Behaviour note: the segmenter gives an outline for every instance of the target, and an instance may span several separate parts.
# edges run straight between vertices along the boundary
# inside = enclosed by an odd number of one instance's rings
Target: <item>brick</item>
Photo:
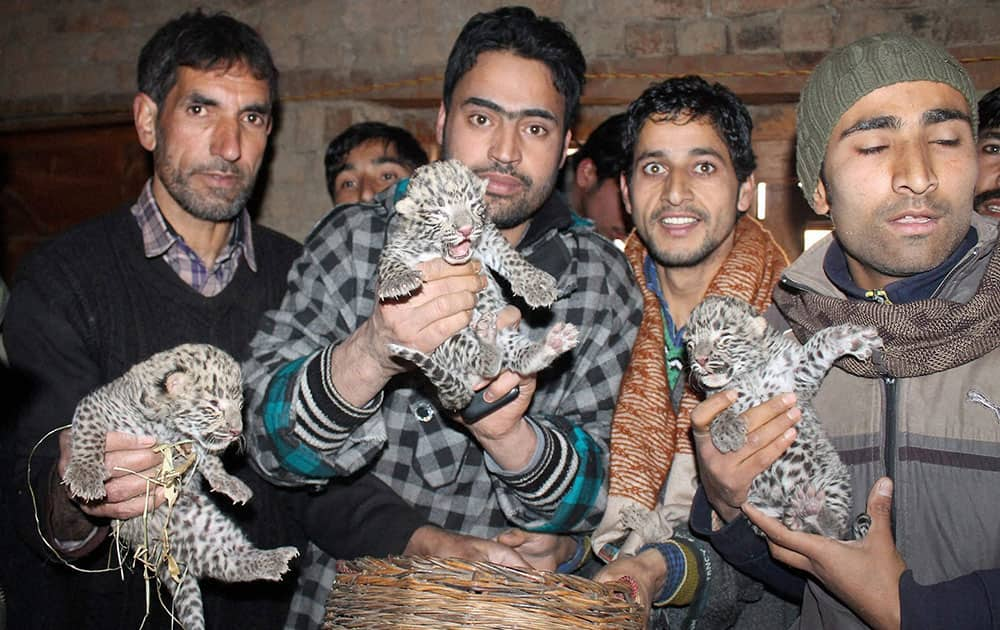
[[[842,12],[835,30],[834,46],[842,46],[868,35],[890,31],[907,33],[928,39],[943,44],[947,44],[948,30],[948,19],[943,12],[926,9],[919,10],[870,10]],[[956,15],[953,19],[961,19],[963,15]],[[994,36],[987,41],[996,41]]]
[[[677,48],[675,40],[675,26],[672,22],[656,21],[627,24],[625,28],[625,51],[628,56],[633,57],[672,55],[676,53]]]
[[[733,53],[756,52],[767,52],[779,50],[781,37],[779,23],[780,13],[769,13],[730,22],[730,31],[733,49]]]
[[[586,59],[589,61],[595,58],[619,56],[624,54],[625,46],[624,26],[619,22],[599,22],[595,21],[571,26],[570,29],[574,34]]]
[[[703,17],[707,15],[708,0],[634,0],[630,2],[611,3],[606,0],[568,0],[560,18],[568,24],[580,24],[597,21],[606,21],[611,18],[623,22],[639,19],[647,20],[689,18]],[[572,27],[573,35],[579,35]]]
[[[926,0],[831,0],[830,4],[834,7],[841,10],[868,9],[872,8],[879,9],[884,9],[914,7],[926,4]]]
[[[825,8],[805,11],[785,11],[782,16],[781,47],[783,51],[812,51],[816,50],[825,51],[832,47],[833,37],[833,17]]]
[[[724,54],[728,51],[727,38],[727,26],[725,21],[717,19],[705,19],[692,22],[682,22],[677,29],[677,53],[684,56],[720,54]]]
[[[950,24],[948,25],[946,38],[948,45],[973,44],[997,44],[997,26],[1000,22],[1000,6],[995,4],[990,6],[977,7],[955,12],[950,16]]]
[[[890,12],[875,10],[855,10],[841,13],[836,26],[834,40],[834,47],[841,47],[867,35],[884,32],[904,30],[904,21],[903,14],[899,12]]]
[[[711,0],[713,14],[724,16],[741,16],[786,9],[790,3],[785,0]],[[824,5],[823,0],[802,0],[793,4],[798,9],[810,8]]]

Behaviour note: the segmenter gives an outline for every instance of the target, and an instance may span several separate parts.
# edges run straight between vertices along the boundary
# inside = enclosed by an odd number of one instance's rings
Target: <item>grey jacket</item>
[[[1000,348],[959,367],[918,378],[860,378],[835,368],[829,373],[814,403],[827,431],[851,472],[855,514],[863,512],[869,491],[878,477],[889,474],[895,481],[893,504],[896,543],[917,584],[937,584],[976,572],[1000,569],[1000,503],[997,499],[1000,486]],[[944,281],[934,297],[966,303],[975,293],[996,245],[997,223],[974,215],[973,222],[979,240]],[[808,251],[789,268],[776,291],[806,290],[837,297],[845,297],[822,272],[829,241]],[[809,583],[803,603],[801,628],[864,627],[858,619],[815,584]],[[909,613],[903,600],[904,628]]]

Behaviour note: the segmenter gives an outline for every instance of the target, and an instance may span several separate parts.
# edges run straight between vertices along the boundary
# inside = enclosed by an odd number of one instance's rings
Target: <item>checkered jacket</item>
[[[329,352],[370,316],[375,305],[373,282],[389,216],[404,184],[380,198],[381,203],[341,207],[324,218],[307,238],[304,253],[289,272],[287,293],[279,310],[266,313],[243,369],[251,392],[247,433],[252,458],[263,473],[278,484],[323,484],[329,477],[350,475],[366,466],[435,524],[471,535],[490,537],[513,525],[540,531],[586,531],[596,526],[606,503],[607,442],[614,403],[641,315],[641,298],[625,259],[609,241],[584,228],[573,227],[568,207],[556,194],[536,213],[519,249],[525,257],[558,278],[559,297],[551,309],[534,311],[521,304],[522,324],[535,339],[555,322],[570,321],[581,330],[582,341],[570,354],[541,373],[528,417],[540,439],[537,451],[524,471],[504,471],[465,432],[436,407],[425,378],[417,372],[398,375],[367,408],[356,408],[343,401],[328,383]]]

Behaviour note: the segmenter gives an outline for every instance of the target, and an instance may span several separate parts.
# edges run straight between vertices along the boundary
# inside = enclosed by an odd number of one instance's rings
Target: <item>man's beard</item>
[[[242,211],[253,190],[255,177],[247,178],[246,174],[236,166],[220,158],[217,163],[203,164],[184,172],[173,168],[164,143],[159,143],[154,150],[154,166],[160,181],[174,200],[187,212],[198,219],[216,222],[223,222],[232,220]],[[235,196],[227,200],[228,191],[218,190],[209,196],[200,194],[191,186],[190,177],[200,172],[213,172],[236,176],[242,185],[235,190]]]

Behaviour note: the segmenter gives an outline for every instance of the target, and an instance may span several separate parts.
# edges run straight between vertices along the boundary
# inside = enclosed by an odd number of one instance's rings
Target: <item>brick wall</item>
[[[788,113],[805,73],[826,50],[872,32],[894,29],[928,37],[969,58],[1000,56],[1000,3],[989,1],[828,0],[791,3],[777,0],[635,0],[627,3],[590,0],[525,1],[541,13],[561,18],[577,37],[596,75],[587,86],[579,129],[582,133],[635,96],[653,79],[668,73],[711,72],[750,101],[755,118],[765,114],[786,122],[763,140],[788,153]],[[323,180],[322,155],[327,141],[347,124],[363,119],[380,119],[412,128],[423,141],[431,143],[444,59],[464,21],[475,11],[498,7],[501,2],[414,0],[233,0],[217,5],[259,29],[271,47],[282,72],[283,113],[275,135],[259,217],[261,221],[300,239],[329,206]],[[0,130],[23,129],[97,117],[126,119],[134,83],[134,64],[141,45],[160,24],[184,9],[204,2],[60,1],[7,0],[0,3]],[[1000,65],[996,60],[968,64],[981,90],[1000,83]]]

